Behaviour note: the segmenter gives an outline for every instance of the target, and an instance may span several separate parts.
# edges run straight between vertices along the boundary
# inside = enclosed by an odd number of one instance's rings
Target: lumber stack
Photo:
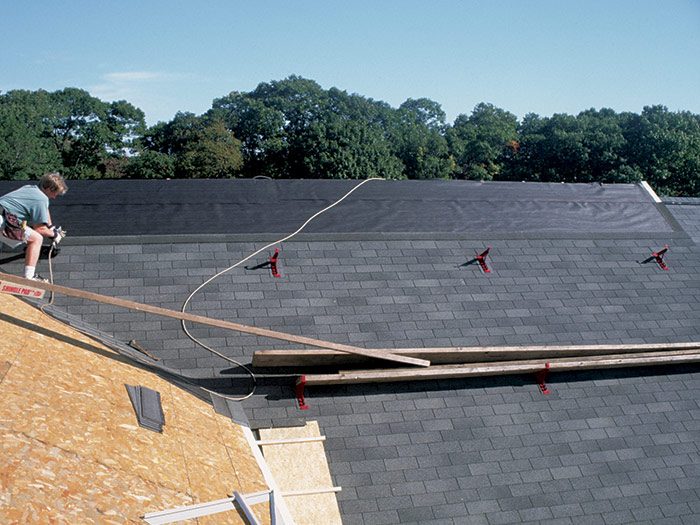
[[[261,350],[254,352],[253,363],[254,367],[291,367],[299,370],[303,373],[306,385],[317,385],[427,380],[530,373],[545,371],[576,371],[675,364],[700,363],[700,342],[682,343],[646,344],[477,347],[373,349],[373,353],[385,352],[431,361],[431,366],[423,368],[368,368],[373,363],[363,356],[322,349]],[[319,367],[333,367],[336,371],[319,373]]]

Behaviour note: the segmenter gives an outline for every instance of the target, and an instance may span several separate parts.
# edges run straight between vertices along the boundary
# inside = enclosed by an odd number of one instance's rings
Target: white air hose
[[[296,231],[280,239],[270,243],[255,251],[246,257],[232,265],[210,277],[197,287],[187,298],[183,304],[181,311],[184,313],[191,299],[204,287],[222,275],[241,265],[261,252],[271,247],[286,241],[292,238],[298,234],[312,221],[317,217],[337,205],[358,189],[363,185],[371,181],[384,180],[383,178],[374,177],[365,180],[355,186],[338,200],[309,217]],[[222,396],[236,401],[241,401],[250,397],[254,394],[256,385],[256,378],[254,372],[247,366],[233,359],[228,357],[208,346],[191,334],[188,330],[184,320],[180,322],[184,332],[192,341],[203,348],[227,361],[236,365],[244,369],[250,376],[253,382],[252,390],[243,397],[238,397]]]

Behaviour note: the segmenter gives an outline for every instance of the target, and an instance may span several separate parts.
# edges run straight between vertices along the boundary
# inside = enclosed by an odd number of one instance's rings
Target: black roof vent
[[[161,402],[160,393],[146,387],[138,386],[125,385],[130,399],[136,413],[139,425],[150,430],[157,432],[162,432],[165,422]]]

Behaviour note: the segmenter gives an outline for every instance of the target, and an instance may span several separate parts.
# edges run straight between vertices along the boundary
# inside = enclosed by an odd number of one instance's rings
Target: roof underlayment
[[[581,232],[669,232],[673,230],[655,207],[651,206],[648,194],[639,185],[559,184],[547,184],[462,181],[379,181],[372,181],[344,202],[342,212],[324,214],[308,226],[305,232],[327,234],[414,233]],[[357,184],[357,181],[255,180],[169,180],[103,181],[70,181],[70,191],[52,204],[53,213],[63,221],[71,236],[92,236],[238,234],[288,233],[291,225],[299,225],[311,215],[334,201]],[[8,189],[19,183],[4,183]]]
[[[443,181],[370,182],[281,246],[277,278],[265,264],[273,250],[265,251],[243,266],[226,273],[196,294],[188,312],[365,348],[670,343],[700,341],[700,203],[695,199],[675,199],[657,203],[638,185],[491,183]],[[344,489],[337,495],[344,524],[573,523],[697,523],[700,510],[700,372],[697,365],[550,374],[548,396],[540,393],[535,376],[518,376],[307,388],[308,411],[299,410],[293,386],[297,371],[259,369],[256,393],[241,403],[253,428],[276,429],[317,421],[325,442],[333,484]],[[55,283],[178,310],[197,285],[260,247],[288,233],[354,186],[354,181],[235,181],[74,181],[68,194],[52,203],[52,213],[70,233],[53,265]],[[250,393],[251,382],[245,370],[204,350],[185,337],[177,321],[59,296],[53,309],[124,342],[135,340],[162,364],[211,389],[235,396]],[[254,350],[297,346],[211,327],[190,325],[190,331],[228,357],[250,366]],[[21,274],[21,261],[11,252],[1,252],[0,271]],[[488,275],[473,260],[490,245]],[[667,245],[665,271],[649,255]],[[44,259],[38,271],[47,274]]]

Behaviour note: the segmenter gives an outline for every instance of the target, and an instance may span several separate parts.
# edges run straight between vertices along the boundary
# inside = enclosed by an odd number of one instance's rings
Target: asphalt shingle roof
[[[680,223],[687,234],[691,236],[696,243],[700,242],[700,198],[674,198],[665,200],[665,205],[676,220]]]
[[[359,205],[348,198],[320,228],[283,243],[280,254],[281,279],[272,277],[268,269],[234,269],[203,289],[191,302],[189,312],[361,347],[389,347],[679,342],[700,340],[700,249],[697,244],[700,206],[681,204],[656,205],[636,186],[505,184],[474,184],[476,194],[462,191],[461,183],[421,183],[420,222],[431,216],[431,202],[438,222],[412,232],[409,226],[383,231],[368,213],[373,207],[393,214],[390,194],[363,208],[368,229],[346,231],[345,212]],[[549,395],[541,395],[534,378],[525,376],[310,388],[307,392],[308,411],[298,410],[289,378],[261,371],[256,394],[242,403],[252,425],[260,427],[295,424],[305,419],[318,419],[327,449],[345,523],[624,523],[629,522],[696,523],[700,512],[700,369],[689,366],[551,374]],[[200,235],[152,234],[145,237],[99,237],[99,225],[66,241],[54,264],[54,282],[179,310],[188,294],[207,278],[261,247],[281,225],[287,233],[299,225],[292,220],[266,222],[270,207],[258,205],[256,214],[262,221],[257,233],[228,224],[203,225]],[[136,340],[168,366],[186,375],[207,379],[227,393],[246,394],[250,385],[245,372],[184,338],[179,322],[58,296],[56,306],[123,341]],[[227,356],[248,365],[255,349],[293,347],[279,341],[192,325],[190,331]],[[447,198],[458,201],[462,195],[471,214],[481,203],[483,220],[495,226],[481,230],[450,224],[442,206]],[[293,181],[285,194],[290,210],[296,202],[305,212],[346,192],[353,184],[323,182],[323,195],[302,206],[293,197],[300,188],[317,188],[318,181]],[[591,194],[611,189],[604,199],[606,221],[570,221],[581,210],[589,210]],[[490,245],[489,275],[467,261]],[[668,243],[667,272],[645,259]],[[489,206],[477,199],[479,190],[494,203],[502,190],[511,204]],[[254,181],[245,181],[245,197],[256,204],[268,195],[254,195]],[[513,202],[526,203],[513,212],[523,226],[511,231]],[[54,216],[86,213],[56,206]],[[3,271],[19,272],[19,262],[5,262]],[[270,253],[262,253],[249,264],[264,263]],[[369,185],[361,190],[365,203],[373,192]],[[219,181],[198,181],[202,188]],[[532,205],[524,201],[540,193]]]

